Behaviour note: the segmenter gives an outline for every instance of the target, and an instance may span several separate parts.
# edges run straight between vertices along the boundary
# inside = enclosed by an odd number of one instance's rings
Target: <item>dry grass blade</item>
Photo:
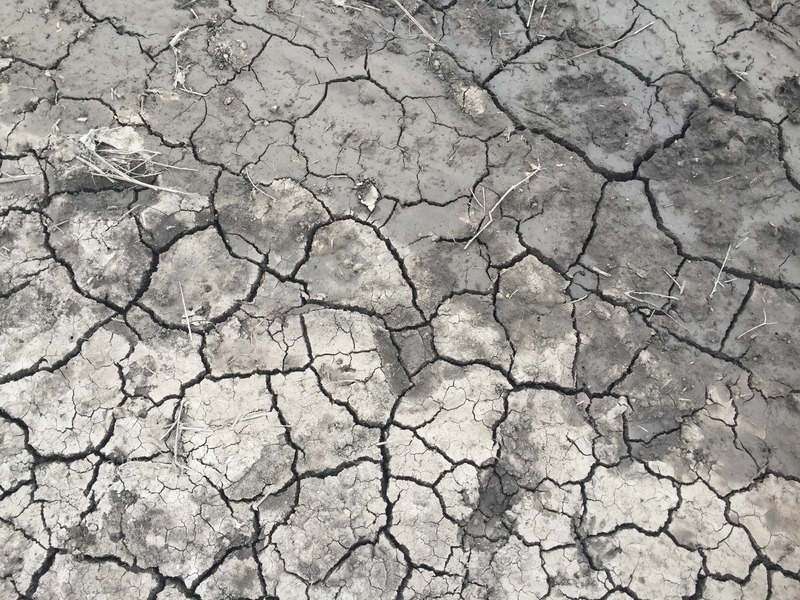
[[[488,220],[478,230],[470,240],[466,244],[464,248],[466,250],[488,227],[493,221],[493,213],[511,192],[528,182],[533,177],[541,171],[541,165],[534,166],[532,164],[533,170],[525,175],[526,177],[513,185],[506,191],[488,212]]]
[[[100,166],[81,156],[75,158],[91,169],[95,175],[101,176],[107,179],[129,183],[139,187],[143,187],[157,191],[169,192],[181,195],[187,195],[187,192],[161,186],[150,184],[130,176],[108,162],[94,152],[93,155],[109,170],[105,170]]]
[[[632,37],[651,27],[656,21],[654,20],[633,32],[623,36],[615,41],[603,45],[586,51],[570,57],[566,60],[572,60],[596,52],[605,48],[608,48],[617,44],[628,38]]]
[[[612,275],[606,271],[600,269],[600,268],[593,266],[586,266],[587,269],[597,274],[605,277],[610,278]]]
[[[712,290],[708,297],[709,299],[712,298],[718,286],[724,288],[725,284],[721,280],[722,274],[730,255],[731,247],[730,243],[727,249],[726,254],[714,283],[713,289]]]
[[[526,28],[530,28],[530,25],[535,7],[536,3],[536,0],[532,0],[526,24]]]
[[[7,183],[11,183],[19,181],[27,180],[32,179],[35,175],[22,175],[16,176],[0,173],[0,184]]]
[[[662,294],[653,292],[641,291],[631,290],[625,294],[632,298],[635,295],[639,296],[640,295],[644,295],[656,297],[664,299],[679,300],[679,298],[675,296]]]
[[[119,181],[148,189],[184,195],[189,193],[183,191],[149,183],[144,179],[155,177],[167,170],[179,170],[194,171],[196,170],[180,167],[174,167],[153,160],[160,153],[142,148],[141,138],[130,128],[102,128],[91,130],[78,139],[79,151],[75,159],[90,169],[90,174],[114,181]]]
[[[254,191],[257,191],[264,195],[273,201],[276,201],[276,198],[265,191],[256,184],[251,177],[249,173],[249,166],[244,169],[244,173],[247,179],[251,185]]]

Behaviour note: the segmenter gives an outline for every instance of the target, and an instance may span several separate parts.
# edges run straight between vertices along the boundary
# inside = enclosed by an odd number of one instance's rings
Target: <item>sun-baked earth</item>
[[[800,588],[800,7],[785,0],[518,0],[6,0],[0,12],[0,548],[0,598],[11,600],[422,599],[797,600]]]

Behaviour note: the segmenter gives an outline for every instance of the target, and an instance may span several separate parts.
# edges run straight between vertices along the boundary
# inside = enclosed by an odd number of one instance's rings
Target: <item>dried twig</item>
[[[522,185],[528,182],[530,179],[541,171],[541,166],[537,164],[534,168],[532,164],[533,170],[525,175],[526,177],[513,185],[506,191],[488,212],[488,220],[478,230],[470,240],[466,244],[464,248],[466,250],[488,227],[493,221],[493,213],[500,205],[510,193]]]
[[[766,313],[766,309],[762,307],[763,312],[764,316],[764,321],[761,323],[747,330],[736,337],[737,340],[750,333],[764,326],[769,325],[776,325],[778,322],[768,322]]]
[[[709,299],[713,296],[718,286],[724,288],[725,284],[721,281],[721,277],[724,270],[726,264],[730,256],[731,244],[729,244],[725,257],[721,266],[718,274],[715,279],[714,286],[711,293],[708,295]]]
[[[182,39],[191,29],[190,27],[187,27],[175,34],[169,43],[169,47],[175,49]]]
[[[611,274],[596,267],[592,266],[586,266],[587,269],[599,275],[606,277],[611,277]]]
[[[654,20],[633,32],[625,35],[615,41],[603,45],[586,51],[570,57],[566,60],[572,60],[598,51],[615,45],[628,38],[635,36],[653,25],[656,21]]]
[[[17,175],[19,176],[9,175],[4,173],[0,173],[0,184],[7,183],[32,179],[35,175]]]

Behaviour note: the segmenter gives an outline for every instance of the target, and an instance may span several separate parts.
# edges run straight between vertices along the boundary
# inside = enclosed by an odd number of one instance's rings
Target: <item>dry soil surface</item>
[[[0,14],[0,500],[1,599],[607,599],[797,600],[800,587],[800,8],[783,0],[489,0],[5,0]]]

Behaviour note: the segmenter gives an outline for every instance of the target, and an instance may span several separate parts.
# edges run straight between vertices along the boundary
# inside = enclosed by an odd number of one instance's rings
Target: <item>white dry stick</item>
[[[245,176],[255,191],[257,191],[261,193],[273,201],[276,201],[276,198],[268,193],[262,189],[254,182],[249,173],[249,166],[244,169]]]
[[[529,12],[528,18],[526,24],[526,28],[530,28],[530,25],[532,18],[533,13],[535,8],[536,0],[532,0]]]
[[[182,287],[182,285],[179,281],[179,286],[183,308],[183,315],[186,321],[188,334],[189,339],[190,343],[193,343],[193,337],[192,333],[190,320],[187,308],[185,301],[184,293]]]
[[[725,284],[721,280],[722,274],[726,264],[730,256],[731,244],[729,244],[726,254],[717,276],[715,279],[714,286],[711,293],[708,295],[709,299],[712,298],[718,286],[725,288]]]
[[[599,267],[590,266],[586,266],[587,269],[595,273],[605,277],[611,277],[611,274],[598,268]]]
[[[33,175],[22,175],[16,176],[0,173],[0,184],[26,180],[31,179],[35,176]]]
[[[173,422],[167,429],[160,439],[163,441],[167,439],[176,426],[176,422],[174,420]]]
[[[764,326],[769,325],[776,325],[778,322],[768,322],[767,320],[766,309],[762,307],[764,315],[764,321],[761,323],[747,330],[736,337],[737,340],[750,333]]]
[[[392,0],[403,12],[407,17],[423,34],[426,37],[433,43],[439,45],[439,43],[411,14],[398,0]]]
[[[611,42],[595,48],[591,49],[568,58],[567,60],[572,60],[598,51],[615,45],[626,39],[634,36],[640,33],[653,25],[656,21],[654,20],[642,27],[633,32],[623,36],[615,41]]]
[[[488,221],[486,221],[466,244],[464,248],[466,250],[488,227],[493,221],[493,213],[500,205],[509,194],[520,186],[528,182],[530,179],[541,171],[541,166],[537,165],[532,172],[527,173],[525,178],[511,186],[500,198],[488,212]]]

